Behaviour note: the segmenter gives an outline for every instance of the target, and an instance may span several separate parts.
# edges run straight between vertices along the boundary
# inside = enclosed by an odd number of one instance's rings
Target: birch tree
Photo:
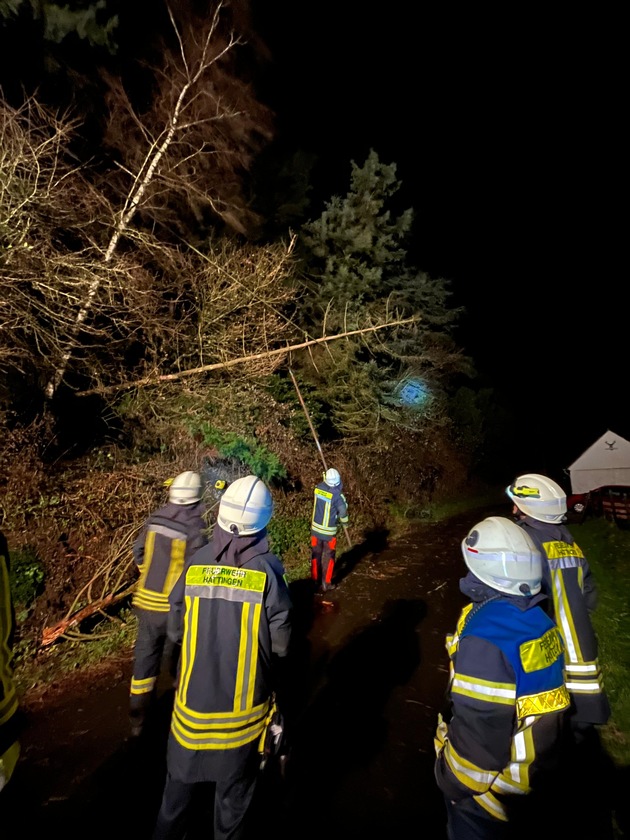
[[[156,85],[150,108],[144,115],[138,113],[119,80],[110,79],[110,119],[106,142],[120,152],[118,163],[119,177],[113,177],[103,184],[103,192],[112,194],[111,207],[117,197],[113,188],[126,182],[128,186],[120,207],[112,212],[111,231],[100,252],[100,265],[87,286],[83,286],[71,327],[67,332],[65,344],[45,387],[46,398],[52,399],[64,378],[70,361],[80,349],[87,322],[98,320],[97,313],[110,288],[103,276],[105,272],[117,271],[121,261],[123,273],[128,274],[127,255],[119,256],[123,239],[145,249],[148,238],[155,244],[155,235],[168,230],[168,244],[182,245],[183,226],[169,223],[176,219],[178,207],[185,206],[201,222],[204,213],[211,212],[232,229],[245,232],[248,222],[246,204],[234,183],[240,166],[245,166],[264,133],[264,121],[245,109],[255,100],[243,96],[243,87],[237,84],[227,87],[219,82],[227,77],[220,69],[232,51],[242,42],[234,32],[223,33],[221,22],[223,4],[219,2],[209,20],[180,27],[170,8],[169,13],[175,41],[175,51],[165,50],[164,66],[156,71]],[[181,279],[173,277],[170,282],[176,289]],[[152,226],[150,235],[143,229],[143,225]],[[140,216],[139,225],[134,227],[136,216]]]

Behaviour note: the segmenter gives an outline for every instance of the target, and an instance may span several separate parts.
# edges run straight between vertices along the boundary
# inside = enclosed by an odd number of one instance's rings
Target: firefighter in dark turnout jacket
[[[571,703],[564,683],[562,642],[558,629],[539,604],[545,599],[541,589],[541,556],[531,538],[511,520],[502,517],[490,517],[477,524],[462,542],[462,551],[469,574],[460,581],[460,589],[472,602],[462,610],[455,632],[446,638],[450,664],[449,692],[450,720],[439,718],[435,738],[436,757],[435,776],[446,803],[448,840],[491,840],[515,837],[514,811],[537,786],[553,783],[553,776],[542,776],[552,768],[560,742],[564,713]]]
[[[183,569],[185,560],[206,543],[204,514],[205,506],[201,499],[201,479],[197,472],[187,471],[175,477],[169,488],[168,503],[156,511],[148,519],[133,546],[134,559],[141,573],[132,601],[138,620],[138,628],[134,654],[134,666],[130,689],[130,716],[132,737],[141,734],[147,712],[154,700],[157,681],[164,663],[174,678],[179,650],[168,641],[167,634],[170,605],[168,598]]]
[[[530,536],[541,552],[543,560],[543,590],[548,596],[547,611],[556,622],[564,641],[565,653],[566,684],[572,699],[572,708],[568,719],[576,735],[594,725],[605,724],[610,716],[610,707],[604,687],[601,669],[598,658],[598,641],[590,618],[597,605],[597,590],[588,562],[565,523],[567,508],[565,492],[554,480],[540,474],[526,474],[518,477],[505,491],[514,505],[513,512],[518,518],[518,523]]]
[[[270,714],[280,668],[289,651],[292,604],[281,560],[269,550],[266,528],[273,511],[271,493],[261,480],[251,474],[232,483],[221,498],[217,519],[210,542],[187,561],[184,572],[171,594],[170,637],[181,646],[178,681],[167,748],[167,778],[152,840],[178,840],[185,836],[192,796],[196,783],[215,782],[214,840],[237,840],[245,836],[246,824],[260,771],[259,747]]]
[[[339,471],[331,468],[324,473],[322,481],[315,487],[311,527],[311,577],[320,593],[334,588],[333,579],[336,554],[338,524],[347,525],[349,520],[347,502],[343,492],[343,487]]]
[[[0,531],[0,792],[5,787],[12,775],[20,753],[19,733],[22,723],[12,666],[12,655],[15,619],[9,579],[10,567],[10,556],[5,536]]]

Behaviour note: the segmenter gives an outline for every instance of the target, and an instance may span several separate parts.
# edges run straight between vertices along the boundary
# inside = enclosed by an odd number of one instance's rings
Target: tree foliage
[[[448,377],[466,367],[467,361],[453,342],[452,331],[462,310],[449,306],[450,291],[448,281],[433,277],[409,264],[407,247],[413,224],[413,211],[409,209],[397,216],[392,215],[389,206],[399,188],[395,164],[384,165],[372,149],[362,167],[352,161],[349,193],[344,198],[332,197],[319,218],[304,225],[300,235],[305,271],[305,320],[309,326],[331,330],[352,327],[359,319],[372,318],[418,316],[414,324],[397,327],[383,342],[379,336],[365,337],[360,341],[348,341],[327,350],[326,357],[316,357],[311,373],[326,392],[338,430],[346,435],[374,434],[383,421],[417,429],[427,422],[437,422],[442,414],[441,388]],[[431,395],[420,412],[392,406],[392,397],[397,383],[406,376],[419,376],[430,385]]]

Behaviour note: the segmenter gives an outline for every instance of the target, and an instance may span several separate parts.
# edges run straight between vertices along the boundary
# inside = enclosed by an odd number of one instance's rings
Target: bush
[[[293,580],[310,575],[310,519],[303,518],[274,516],[268,526],[268,532],[270,547],[283,561],[289,580]]]
[[[11,552],[11,593],[16,612],[17,621],[24,621],[36,599],[43,589],[45,574],[44,568],[35,551],[32,547],[26,545],[23,549]]]
[[[265,482],[269,482],[286,477],[286,470],[279,458],[272,452],[264,446],[231,432],[222,432],[209,424],[205,423],[200,426],[199,431],[203,438],[204,444],[215,448],[222,458],[233,459],[239,461],[250,469],[252,473]]]

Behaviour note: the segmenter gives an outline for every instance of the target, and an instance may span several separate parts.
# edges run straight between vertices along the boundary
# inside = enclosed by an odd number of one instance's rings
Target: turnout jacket
[[[597,589],[587,560],[565,524],[544,523],[527,516],[517,522],[530,535],[541,552],[543,559],[543,591],[548,595],[547,610],[556,623],[564,640],[565,652],[565,679],[572,701],[572,716],[579,722],[597,724],[607,723],[611,713],[598,658],[598,643],[590,617],[597,605]]]
[[[169,613],[169,594],[182,572],[186,558],[208,542],[204,532],[206,525],[203,516],[206,507],[201,501],[190,505],[177,505],[169,502],[150,516],[135,542],[133,548],[134,559],[140,571],[140,577],[132,601],[134,607],[157,615]]]
[[[560,739],[564,711],[570,706],[570,698],[564,685],[562,640],[556,626],[539,605],[544,595],[529,597],[502,595],[469,575],[461,581],[462,590],[475,599],[461,613],[454,633],[447,636],[446,645],[450,660],[449,698],[451,703],[450,723],[440,721],[435,737],[436,759],[435,770],[436,780],[445,797],[454,802],[472,796],[483,809],[499,820],[507,821],[510,795],[530,793],[540,766],[553,758]]]
[[[349,521],[347,501],[343,493],[343,483],[331,488],[326,482],[322,480],[315,488],[311,527],[311,535],[327,541],[337,533],[338,524],[346,525]]]
[[[276,657],[287,657],[290,642],[292,604],[282,562],[269,549],[266,530],[251,536],[236,536],[225,531],[216,524],[211,541],[187,561],[184,572],[171,593],[171,613],[169,619],[169,638],[182,647],[167,753],[168,768],[170,775],[186,783],[223,780],[241,771],[256,752],[271,706],[271,696],[275,686]]]

